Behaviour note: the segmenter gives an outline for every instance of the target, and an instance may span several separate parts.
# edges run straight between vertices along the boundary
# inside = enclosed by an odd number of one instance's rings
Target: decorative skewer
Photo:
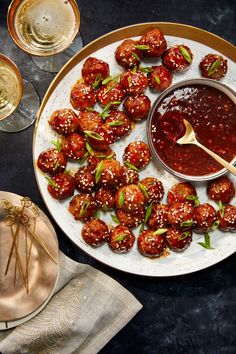
[[[32,209],[35,214],[33,218],[33,229],[29,222],[29,216],[25,213],[25,209],[31,206],[32,204],[31,200],[27,197],[21,199],[21,208],[15,206],[7,200],[1,200],[2,204],[4,205],[4,209],[8,211],[8,215],[6,216],[5,221],[6,225],[10,226],[12,239],[12,242],[9,254],[5,271],[5,275],[7,275],[11,261],[14,250],[15,252],[15,259],[14,282],[14,286],[16,282],[17,272],[17,267],[19,270],[19,272],[23,279],[28,294],[29,291],[29,266],[32,248],[35,239],[38,243],[52,260],[57,264],[57,261],[50,251],[36,233],[37,218],[39,215],[39,211],[38,207],[33,204]],[[24,272],[21,258],[19,252],[19,234],[22,226],[24,228],[24,232],[25,262],[25,274]],[[14,230],[13,225],[16,224],[16,228]],[[28,242],[30,234],[30,244]]]
[[[13,235],[13,240],[11,248],[9,255],[5,272],[5,274],[6,276],[10,265],[11,260],[14,248],[17,250],[16,253],[16,254],[18,253],[17,242],[18,235],[20,227],[20,223],[18,221],[16,229]],[[23,204],[22,208],[19,213],[20,215],[21,216],[22,216],[25,208],[26,204]],[[15,220],[15,216],[17,215],[11,214],[10,213],[11,222],[13,223]],[[13,232],[13,228],[11,227],[12,232]]]

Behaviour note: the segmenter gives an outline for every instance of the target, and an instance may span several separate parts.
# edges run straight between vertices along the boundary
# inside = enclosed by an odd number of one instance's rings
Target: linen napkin
[[[120,330],[127,324],[142,307],[136,298],[118,283],[108,276],[88,265],[75,262],[70,259],[60,252],[60,269],[58,283],[53,296],[47,305],[37,316],[13,329],[8,331],[0,332],[0,353],[5,354],[95,354]]]

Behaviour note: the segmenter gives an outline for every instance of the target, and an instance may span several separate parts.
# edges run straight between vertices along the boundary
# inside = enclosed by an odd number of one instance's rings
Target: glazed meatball
[[[50,148],[40,153],[39,158],[38,156],[37,164],[41,171],[45,173],[47,173],[53,175],[57,173],[62,172],[66,169],[67,160],[63,152],[59,151],[55,148]]]
[[[119,161],[112,159],[108,159],[110,160],[104,160],[102,161],[97,165],[95,174],[96,182],[99,186],[109,188],[114,188],[119,185],[121,174],[121,167]]]
[[[70,101],[73,107],[78,110],[85,110],[89,107],[93,107],[97,100],[96,93],[93,87],[87,84],[83,83],[76,83],[73,88],[72,88],[70,97]]]
[[[131,39],[126,39],[118,46],[115,52],[115,58],[118,64],[125,68],[133,67],[139,65],[139,64],[142,59],[142,55],[141,51],[137,48],[137,42]]]
[[[151,156],[149,148],[147,144],[141,141],[136,141],[132,142],[125,148],[123,156],[124,163],[127,164],[128,167],[133,166],[139,170],[145,168],[148,164],[150,160]]]
[[[76,186],[79,191],[85,193],[91,193],[93,190],[95,186],[95,176],[94,169],[89,166],[84,166],[79,168],[74,177],[75,179]]]
[[[221,55],[213,54],[207,54],[201,61],[199,65],[199,67],[201,72],[201,76],[212,79],[219,80],[225,76],[227,72],[227,60],[222,57]]]
[[[97,127],[94,131],[89,130],[85,130],[84,132],[87,140],[92,147],[93,149],[102,151],[107,150],[109,149],[109,145],[113,143],[115,140],[112,128],[106,124],[102,124]]]
[[[177,228],[173,227],[172,227],[167,231],[166,236],[166,240],[170,249],[171,249],[176,252],[181,252],[185,250],[190,244],[192,240],[192,232],[191,230],[183,231]]]
[[[51,195],[53,198],[61,200],[73,195],[75,187],[75,181],[73,177],[67,173],[58,173],[50,179],[49,178],[48,190]]]
[[[110,71],[108,63],[93,57],[88,57],[90,58],[87,58],[83,65],[81,73],[84,81],[87,84],[93,85],[97,83],[98,86],[104,79],[110,75]]]
[[[88,130],[94,131],[97,127],[101,125],[103,122],[102,118],[100,117],[98,112],[94,111],[81,111],[83,112],[79,112],[79,123],[78,130],[81,132]]]
[[[101,106],[105,107],[106,106],[112,102],[120,102],[124,99],[125,95],[125,94],[121,85],[119,82],[110,81],[105,85],[102,86],[98,91],[97,97],[99,102]],[[111,103],[110,108],[111,109],[117,109],[118,105],[112,104]]]
[[[227,176],[223,176],[209,182],[207,188],[207,193],[209,198],[217,202],[221,201],[222,203],[227,204],[229,203],[231,199],[235,196],[235,188],[233,183]]]
[[[155,91],[160,92],[164,90],[170,86],[172,82],[172,78],[173,78],[171,71],[163,65],[158,65],[160,66],[154,66],[152,67],[153,71],[152,72],[148,74],[148,81],[149,87]]]
[[[189,47],[185,45],[177,45],[167,49],[167,50],[163,55],[163,63],[168,69],[174,71],[172,72],[177,72],[187,70],[191,63],[192,63],[193,55]]]
[[[108,148],[109,149],[101,151],[97,150],[93,150],[93,155],[89,155],[87,159],[87,161],[88,165],[94,168],[98,165],[98,163],[105,159],[114,159],[116,158],[116,154],[115,153],[112,149]]]
[[[102,245],[104,242],[108,240],[109,236],[109,231],[107,226],[104,221],[103,221],[99,219],[93,219],[88,221],[83,225],[83,227],[81,233],[83,240],[89,245],[93,247],[97,247]]]
[[[75,220],[78,220],[84,222],[91,219],[95,214],[97,210],[97,208],[96,203],[94,198],[91,194],[81,193],[82,194],[75,195],[72,199],[69,204],[69,212],[73,215]]]
[[[145,199],[146,202],[149,203],[153,201],[153,202],[158,203],[161,201],[164,195],[164,188],[162,182],[156,178],[152,177],[146,177],[140,181],[139,186],[144,195]]]
[[[143,93],[147,89],[148,83],[148,81],[146,75],[140,70],[135,71],[130,70],[130,69],[121,74],[120,83],[123,90],[126,94],[131,95],[135,95]]]
[[[231,205],[227,205],[223,207],[223,212],[218,212],[218,218],[220,222],[219,227],[220,230],[223,231],[236,232],[236,207]]]
[[[147,257],[151,257],[152,258],[161,256],[165,250],[167,245],[165,237],[161,235],[155,234],[155,232],[151,230],[143,230],[138,237],[137,241],[138,245],[138,249],[141,254]]]
[[[86,149],[86,144],[85,140],[80,134],[76,133],[73,133],[67,136],[63,136],[61,140],[61,150],[65,155],[66,157],[74,160],[78,160],[82,158],[85,154],[87,150]]]
[[[130,251],[133,246],[135,239],[135,237],[131,230],[127,227],[122,225],[118,225],[118,226],[111,230],[108,242],[108,244],[112,251],[113,251],[117,253],[126,253],[126,252]]]
[[[154,203],[152,206],[151,214],[147,221],[147,225],[149,229],[153,230],[157,230],[161,228],[167,228],[169,227],[168,216],[168,212],[169,208],[168,205],[162,204],[158,204]]]
[[[148,49],[142,51],[143,55],[149,57],[160,57],[166,49],[167,45],[166,41],[163,34],[160,29],[156,28],[154,28],[146,31],[139,41],[139,44],[142,45],[148,46]]]
[[[145,215],[145,208],[143,207],[141,207],[131,212],[124,211],[121,209],[117,209],[116,211],[116,215],[120,223],[121,224],[126,226],[130,228],[134,228],[138,226],[143,222]]]
[[[193,206],[198,204],[199,203],[196,190],[194,186],[191,183],[187,182],[182,182],[174,185],[170,188],[168,192],[167,199],[169,205],[173,204],[177,202],[187,202],[193,205]]]
[[[112,188],[109,189],[102,187],[101,186],[95,194],[95,198],[97,205],[98,209],[105,211],[107,211],[114,208],[115,206],[115,200],[116,190]]]
[[[78,117],[72,109],[68,109],[64,108],[66,109],[60,109],[53,112],[50,117],[49,121],[48,121],[51,128],[59,134],[65,135],[73,133],[77,128],[79,124],[79,120]]]
[[[145,202],[145,199],[143,194],[137,185],[131,184],[120,188],[116,194],[116,206],[118,209],[122,209],[125,211],[131,212],[143,206]]]
[[[149,98],[145,95],[143,94],[140,94],[136,95],[127,97],[123,104],[126,114],[134,121],[139,121],[143,120],[147,117],[151,107],[151,102]]]
[[[194,220],[195,218],[194,230],[199,233],[202,233],[209,232],[217,218],[216,217],[216,211],[214,207],[208,203],[207,203],[199,205],[195,209],[195,215]]]
[[[173,204],[169,207],[168,216],[168,221],[171,225],[175,227],[183,230],[187,230],[193,226],[194,222],[194,208],[188,203],[178,202],[174,204]]]
[[[138,172],[127,167],[126,166],[122,166],[121,169],[121,173],[120,186],[123,186],[131,184],[138,184],[139,178]]]
[[[111,112],[105,123],[112,129],[115,141],[119,140],[123,137],[129,134],[129,133],[131,129],[131,122],[129,118],[124,112],[116,110]]]

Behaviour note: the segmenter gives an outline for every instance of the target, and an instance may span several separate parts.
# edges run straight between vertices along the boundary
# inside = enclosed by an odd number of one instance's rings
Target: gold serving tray
[[[42,147],[45,149],[50,146],[50,142],[51,138],[47,121],[53,109],[61,108],[65,104],[66,108],[69,104],[69,97],[68,93],[73,84],[71,80],[74,78],[75,83],[81,76],[80,68],[77,71],[77,66],[81,68],[81,63],[86,57],[94,55],[95,51],[105,52],[104,60],[114,58],[112,52],[106,53],[106,47],[127,38],[139,37],[148,29],[152,27],[157,27],[162,30],[165,36],[170,36],[180,43],[184,43],[184,39],[196,42],[197,47],[204,47],[204,52],[208,51],[211,52],[217,51],[231,60],[231,68],[235,69],[236,55],[236,50],[235,46],[221,38],[211,33],[204,30],[183,24],[159,22],[149,22],[125,27],[106,34],[90,43],[77,53],[61,70],[52,82],[47,91],[42,102],[38,115],[34,132],[33,150],[34,166],[36,179],[42,196],[52,216],[61,228],[73,242],[85,252],[99,261],[114,268],[134,274],[138,274],[148,276],[170,276],[190,273],[210,266],[217,263],[236,251],[236,243],[233,239],[231,233],[227,234],[226,241],[222,246],[222,238],[216,237],[217,246],[215,250],[205,255],[205,251],[196,244],[196,238],[193,245],[181,255],[172,254],[165,259],[159,259],[153,260],[147,259],[139,254],[135,246],[129,254],[121,255],[113,254],[104,244],[101,248],[94,249],[85,244],[81,238],[80,232],[82,224],[73,220],[68,211],[68,200],[57,202],[48,194],[45,180],[37,167],[36,162],[40,152],[38,147]],[[135,138],[144,138],[145,122],[141,122],[137,129],[138,133]],[[167,184],[170,183],[169,176],[164,175],[162,171],[158,170],[157,176]],[[200,75],[195,60],[195,73],[191,68],[186,72],[189,72],[197,77]],[[120,141],[116,146],[120,153],[124,147],[124,142]],[[201,188],[202,195],[206,196],[204,185]],[[231,80],[230,74],[228,77],[232,86],[235,82]],[[150,171],[149,166],[142,173],[147,173]],[[184,79],[186,74],[177,77]],[[54,104],[59,102],[58,107]]]

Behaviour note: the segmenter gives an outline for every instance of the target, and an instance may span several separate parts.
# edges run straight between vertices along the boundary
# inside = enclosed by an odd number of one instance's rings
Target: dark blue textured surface
[[[194,274],[173,278],[148,278],[130,275],[109,268],[92,259],[73,246],[64,234],[55,225],[59,238],[61,249],[72,258],[81,262],[87,262],[113,277],[134,294],[144,306],[143,310],[101,350],[100,354],[121,354],[128,353],[151,354],[236,354],[236,256],[234,255],[219,264],[208,269]],[[236,45],[236,0],[195,0],[189,1],[163,0],[155,1],[151,0],[139,1],[123,0],[80,0],[78,2],[81,13],[81,32],[86,44],[103,34],[120,27],[136,23],[155,21],[162,21],[184,23],[205,29],[218,35]],[[0,133],[0,190],[10,191],[23,195],[28,195],[49,215],[40,195],[34,176],[32,161],[32,150],[33,126],[25,131],[11,135]],[[6,27],[6,13],[9,2],[4,0],[0,4],[0,51],[11,57],[19,66],[23,76],[34,84],[42,98],[54,75],[39,70],[34,64],[29,56],[16,47],[8,35]]]

